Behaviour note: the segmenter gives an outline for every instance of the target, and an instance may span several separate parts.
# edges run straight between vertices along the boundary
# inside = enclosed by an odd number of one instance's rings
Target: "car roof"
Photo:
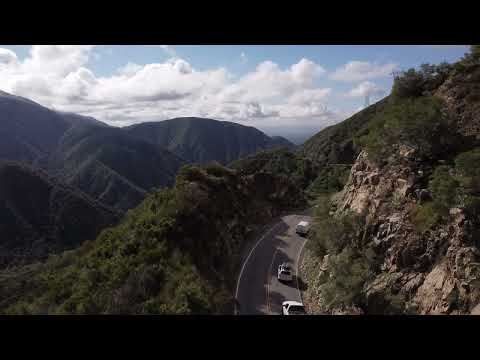
[[[298,223],[298,225],[303,226],[308,226],[309,224],[309,223],[305,221],[302,221]]]
[[[286,301],[282,303],[285,305],[303,306],[302,307],[304,306],[301,302],[293,301]]]

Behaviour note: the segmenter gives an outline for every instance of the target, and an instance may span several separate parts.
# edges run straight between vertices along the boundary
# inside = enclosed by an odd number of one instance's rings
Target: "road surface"
[[[305,285],[297,275],[299,258],[306,240],[295,233],[295,226],[302,220],[311,222],[311,216],[297,214],[284,216],[281,220],[265,232],[255,243],[244,261],[238,278],[236,292],[236,313],[242,315],[278,315],[282,313],[281,305],[283,301],[291,300],[296,301],[301,301],[300,289]],[[277,270],[279,265],[286,261],[292,264],[294,277],[292,283],[280,283],[277,279]]]

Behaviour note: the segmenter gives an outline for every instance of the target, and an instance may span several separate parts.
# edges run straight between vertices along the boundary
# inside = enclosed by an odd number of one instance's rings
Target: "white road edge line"
[[[299,265],[301,255],[304,247],[308,240],[308,238],[306,238],[302,245],[298,254],[297,261],[297,266],[296,273],[297,271],[296,278],[296,283],[300,301],[301,302],[303,303],[303,300],[301,292],[299,288],[299,269],[300,263]]]
[[[273,231],[273,229],[282,223],[282,221],[280,221],[269,229],[257,242],[248,255],[242,266],[237,282],[235,297],[235,300],[238,301],[238,295],[239,287],[242,275],[245,267],[252,254],[256,248],[260,243],[269,233]]]

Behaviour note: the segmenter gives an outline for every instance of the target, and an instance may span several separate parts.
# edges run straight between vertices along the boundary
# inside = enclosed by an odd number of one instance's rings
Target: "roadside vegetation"
[[[364,237],[365,217],[352,212],[343,214],[334,211],[328,195],[324,195],[318,198],[311,235],[307,246],[313,256],[323,260],[327,271],[318,279],[319,283],[317,289],[322,299],[324,309],[343,308],[352,307],[365,308],[367,299],[363,290],[366,283],[374,278],[380,270],[380,259],[375,253]]]

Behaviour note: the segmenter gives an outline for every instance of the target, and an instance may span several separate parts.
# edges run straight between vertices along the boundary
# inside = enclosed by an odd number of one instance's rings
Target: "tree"
[[[403,98],[408,97],[416,97],[421,95],[423,91],[423,87],[425,80],[423,73],[412,68],[408,70],[403,72],[402,72],[394,77],[394,83],[392,91],[392,94],[397,97]]]
[[[470,48],[470,53],[473,58],[477,60],[480,59],[480,45],[471,45]]]

